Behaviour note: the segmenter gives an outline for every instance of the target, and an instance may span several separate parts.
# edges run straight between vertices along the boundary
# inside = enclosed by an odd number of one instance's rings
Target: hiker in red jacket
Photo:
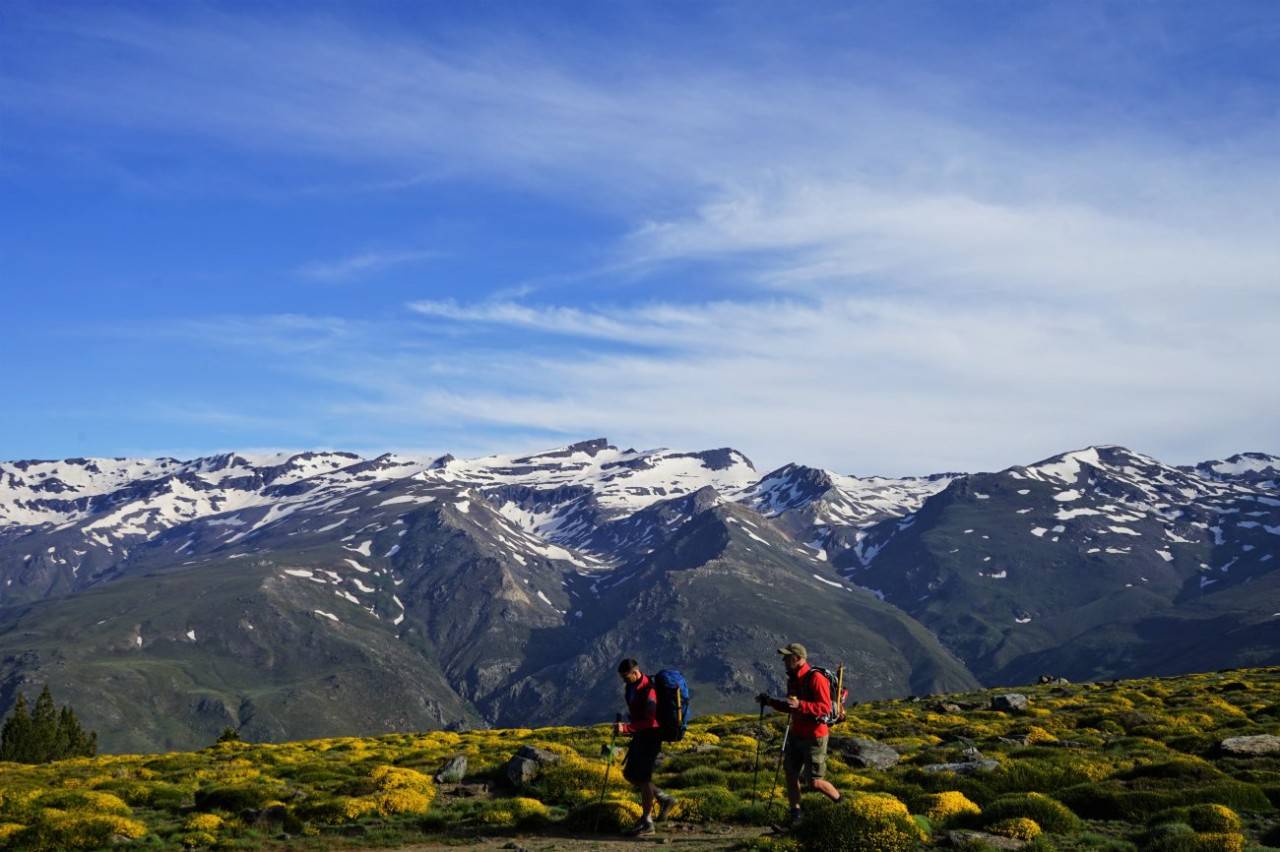
[[[758,703],[792,715],[783,759],[790,807],[790,823],[795,824],[801,817],[801,778],[805,778],[810,789],[820,792],[833,801],[839,801],[842,795],[832,784],[824,779],[829,728],[820,719],[831,711],[832,701],[830,686],[825,676],[808,666],[806,648],[795,642],[777,650],[788,672],[787,699],[775,699],[764,693],[757,696]]]
[[[618,672],[625,685],[625,699],[628,707],[630,723],[615,723],[615,733],[631,735],[632,739],[624,762],[623,777],[639,791],[642,799],[643,814],[636,825],[625,833],[629,836],[654,835],[655,829],[652,814],[655,801],[658,805],[657,819],[661,820],[668,814],[676,799],[658,789],[652,782],[652,773],[661,748],[662,739],[658,717],[657,691],[650,678],[641,671],[635,659],[627,658],[619,663]]]

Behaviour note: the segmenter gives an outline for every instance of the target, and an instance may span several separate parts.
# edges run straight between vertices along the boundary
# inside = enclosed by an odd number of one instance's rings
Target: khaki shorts
[[[822,779],[825,773],[828,737],[826,735],[816,738],[804,738],[792,736],[788,739],[784,756],[784,768],[788,776],[794,775],[809,781]]]

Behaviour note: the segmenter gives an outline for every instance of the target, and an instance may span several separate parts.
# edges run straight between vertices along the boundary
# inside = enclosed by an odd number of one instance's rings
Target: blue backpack
[[[655,688],[657,703],[657,714],[662,740],[672,742],[681,740],[686,733],[690,694],[688,686],[683,676],[679,671],[667,669],[657,672],[652,678]]]

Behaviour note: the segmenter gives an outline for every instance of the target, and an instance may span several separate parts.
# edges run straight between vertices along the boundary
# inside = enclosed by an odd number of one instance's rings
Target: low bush
[[[21,848],[45,850],[93,849],[111,844],[116,837],[131,839],[140,838],[147,834],[147,828],[143,823],[123,816],[46,808],[42,811],[33,825],[13,837],[11,843]]]
[[[568,829],[581,832],[599,832],[609,834],[615,834],[630,828],[641,817],[642,811],[640,805],[630,801],[610,799],[603,802],[593,802],[573,809],[566,815],[561,824]]]
[[[1058,801],[1042,794],[1032,793],[1006,795],[994,800],[983,809],[981,821],[983,825],[990,826],[1009,819],[1024,818],[1033,820],[1046,831],[1054,833],[1069,833],[1081,829],[1081,820],[1069,808]]]
[[[1220,833],[1240,832],[1242,825],[1242,820],[1236,812],[1222,804],[1206,803],[1169,809],[1156,814],[1149,819],[1149,824],[1154,826],[1163,823],[1185,823],[1197,832]]]
[[[726,820],[742,808],[743,804],[733,793],[721,787],[708,786],[692,789],[687,789],[680,792],[673,816],[682,820],[694,822],[717,822]]]
[[[1016,817],[998,821],[986,827],[990,833],[1023,841],[1031,841],[1042,834],[1042,830],[1035,820],[1024,817]]]
[[[894,797],[881,794],[850,794],[837,803],[824,803],[811,808],[793,833],[804,852],[864,852],[869,849],[881,852],[904,852],[917,849],[920,838],[919,829],[903,803]]]
[[[915,809],[925,815],[936,825],[943,826],[966,817],[977,817],[981,812],[981,808],[962,793],[958,791],[945,791],[938,793],[924,795],[915,800]]]
[[[207,787],[195,791],[194,796],[195,807],[199,810],[222,810],[236,813],[245,809],[260,809],[269,803],[278,799],[284,794],[284,786],[256,783]]]

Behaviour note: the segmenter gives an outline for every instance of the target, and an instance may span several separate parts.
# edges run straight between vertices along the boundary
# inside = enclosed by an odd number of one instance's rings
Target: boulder
[[[456,755],[448,760],[435,774],[434,779],[437,783],[460,783],[465,776],[467,769],[467,759],[465,755]]]
[[[1280,736],[1265,734],[1260,735],[1232,737],[1222,740],[1219,747],[1226,754],[1242,756],[1254,756],[1280,753]]]
[[[1025,847],[1027,842],[984,832],[971,830],[953,830],[946,833],[950,846],[960,849],[974,848],[982,849],[1017,850]]]
[[[922,771],[930,773],[951,772],[963,775],[970,775],[987,773],[995,771],[999,766],[999,762],[991,759],[984,759],[980,760],[924,765]]]
[[[934,706],[935,711],[944,714],[958,714],[962,713],[964,708],[957,704],[950,702],[942,702]]]
[[[990,704],[990,709],[998,711],[1011,712],[1020,712],[1028,709],[1029,703],[1027,696],[1019,693],[1007,693],[998,695],[992,697]]]
[[[846,738],[833,743],[834,749],[839,752],[847,763],[864,768],[887,769],[897,764],[900,758],[899,754],[891,747],[873,740],[858,738]]]
[[[519,788],[536,778],[544,766],[548,764],[559,762],[561,757],[553,752],[526,745],[521,747],[504,766],[504,776],[512,787]]]

